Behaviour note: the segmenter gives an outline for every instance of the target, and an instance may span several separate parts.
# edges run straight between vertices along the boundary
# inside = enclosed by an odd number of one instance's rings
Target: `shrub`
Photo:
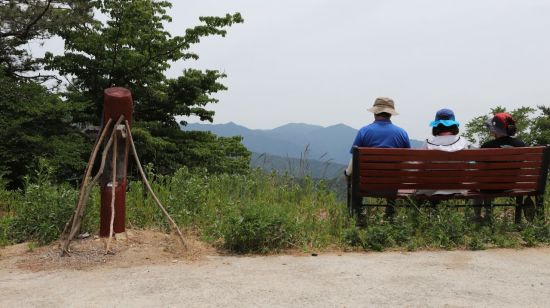
[[[479,236],[475,236],[469,240],[468,244],[468,248],[471,250],[483,250],[485,249],[485,245],[482,240]]]
[[[409,250],[424,248],[440,248],[451,249],[462,247],[476,250],[494,246],[501,247],[533,246],[550,242],[550,225],[543,220],[518,226],[514,224],[512,210],[504,208],[494,208],[493,221],[482,224],[473,223],[470,218],[472,210],[455,208],[452,203],[443,202],[436,207],[426,209],[417,204],[410,207],[399,207],[391,223],[383,218],[383,208],[369,210],[367,228],[358,227],[348,216],[346,206],[322,181],[316,181],[310,178],[296,179],[288,175],[281,175],[253,170],[246,174],[210,174],[203,170],[179,169],[173,176],[164,176],[153,173],[152,166],[146,166],[152,186],[161,201],[180,227],[196,232],[205,240],[217,246],[236,253],[269,253],[292,247],[308,250],[337,245],[379,251],[392,247],[403,247]],[[48,180],[51,169],[44,162],[33,180],[27,180],[23,190],[19,191],[0,190],[0,245],[26,241],[33,241],[40,245],[56,240],[74,208],[79,192],[70,186],[53,184]],[[169,230],[169,226],[140,181],[130,181],[126,195],[127,225],[131,228],[147,228]],[[97,232],[99,221],[99,188],[95,187],[90,197],[81,232]]]
[[[345,246],[358,247],[367,248],[367,235],[365,230],[355,226],[351,226],[353,227],[346,228],[342,230],[342,240]]]
[[[9,226],[11,221],[10,217],[4,216],[6,217],[0,217],[0,247],[5,246],[9,244],[8,231]]]
[[[546,224],[541,221],[536,221],[538,222],[530,223],[526,224],[524,228],[521,233],[522,237],[525,242],[527,246],[531,247],[536,246],[539,244],[546,243],[550,242],[550,225]]]
[[[222,232],[224,240],[224,247],[232,251],[240,253],[265,253],[273,251],[277,251],[295,245],[294,240],[294,236],[299,227],[296,223],[284,209],[276,205],[252,203],[248,205],[243,206],[241,210],[226,219]]]
[[[383,224],[381,225],[377,225],[370,227],[368,227],[367,232],[367,241],[366,246],[371,249],[377,251],[382,251],[386,248],[392,247],[395,243],[395,242],[392,236],[392,226],[389,224]]]
[[[56,185],[49,181],[54,171],[49,168],[47,164],[43,164],[38,171],[35,183],[31,183],[27,177],[25,187],[19,198],[16,198],[14,204],[9,206],[14,216],[9,220],[8,233],[9,240],[17,243],[32,240],[42,245],[48,243],[57,239],[62,231],[74,208],[78,193],[79,192],[67,185]]]

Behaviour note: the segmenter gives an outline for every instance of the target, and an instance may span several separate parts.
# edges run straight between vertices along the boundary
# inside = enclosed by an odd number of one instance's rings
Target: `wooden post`
[[[129,149],[129,139],[122,136],[122,131],[126,129],[124,125],[116,125],[113,129],[119,138],[115,138],[117,146],[111,148],[110,155],[115,156],[113,151],[117,151],[117,159],[116,163],[110,163],[107,169],[101,178],[100,183],[101,198],[100,219],[100,237],[107,237],[111,234],[111,207],[112,197],[114,194],[114,206],[115,212],[113,226],[113,233],[121,233],[125,232],[125,194],[127,183],[127,169]],[[122,115],[127,122],[131,123],[133,108],[133,102],[131,93],[128,89],[119,87],[104,89],[104,98],[103,123],[107,123],[108,119],[117,120]],[[113,184],[112,177],[113,173],[116,173],[116,180]],[[114,165],[117,170],[112,170]]]

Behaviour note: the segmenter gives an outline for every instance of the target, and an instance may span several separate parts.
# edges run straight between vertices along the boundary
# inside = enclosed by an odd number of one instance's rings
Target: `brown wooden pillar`
[[[115,213],[113,227],[114,234],[125,232],[125,195],[127,184],[127,166],[130,147],[129,140],[125,135],[124,120],[119,127],[112,127],[116,130],[117,138],[116,182],[112,184],[112,178],[113,172],[111,164],[111,159],[107,159],[104,173],[101,178],[100,186],[101,196],[100,221],[100,237],[109,237],[111,216],[111,203],[112,189],[115,189]],[[128,89],[120,87],[113,87],[104,90],[104,98],[103,121],[104,125],[111,118],[115,124],[122,114],[131,126],[132,119],[133,103],[131,92]],[[113,153],[113,147],[111,147],[108,157],[112,157]]]

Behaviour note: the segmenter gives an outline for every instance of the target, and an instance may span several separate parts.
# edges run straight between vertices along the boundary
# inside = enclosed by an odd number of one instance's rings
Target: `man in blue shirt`
[[[354,146],[363,147],[386,148],[410,148],[410,141],[408,135],[405,130],[391,123],[391,115],[398,115],[395,109],[393,99],[386,97],[378,97],[375,101],[373,107],[369,109],[374,115],[375,122],[361,128],[358,132],[352,146],[351,153]],[[391,217],[394,213],[393,200],[388,200],[388,205],[386,208],[386,215]],[[345,175],[349,177],[352,172],[352,160],[351,159],[348,167],[345,171]]]
[[[386,148],[410,148],[410,141],[408,135],[405,130],[395,125],[391,121],[391,115],[398,115],[395,109],[393,99],[386,97],[380,97],[375,100],[373,107],[368,110],[374,113],[374,122],[361,128],[358,132],[349,153],[351,154],[354,146],[363,147]],[[345,172],[346,176],[350,176],[352,171],[352,162],[351,160]]]

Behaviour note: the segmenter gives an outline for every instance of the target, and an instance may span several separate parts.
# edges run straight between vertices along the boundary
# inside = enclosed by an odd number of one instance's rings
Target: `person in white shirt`
[[[460,124],[455,118],[454,112],[450,109],[445,108],[436,112],[435,120],[430,123],[430,127],[432,127],[432,133],[433,137],[426,139],[420,149],[440,150],[442,151],[453,152],[468,148],[468,144],[466,140],[459,135],[459,126]],[[466,190],[418,190],[417,194],[433,195],[438,194],[458,194],[466,192]]]

